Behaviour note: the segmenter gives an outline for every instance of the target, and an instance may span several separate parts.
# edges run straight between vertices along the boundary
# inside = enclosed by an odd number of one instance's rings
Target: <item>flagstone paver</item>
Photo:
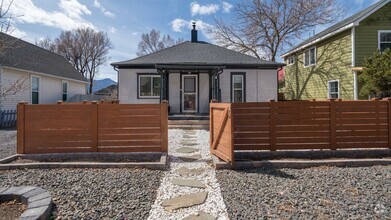
[[[176,152],[181,153],[191,153],[195,152],[200,150],[199,149],[190,147],[181,147],[183,148],[178,148],[176,151]]]
[[[164,209],[168,211],[172,211],[176,209],[183,208],[191,207],[192,206],[201,204],[206,200],[208,192],[200,192],[198,193],[194,193],[180,196],[163,201],[162,205],[164,208]]]
[[[218,219],[216,217],[211,215],[206,212],[202,211],[199,211],[197,214],[188,216],[183,219],[184,220],[214,220]]]
[[[201,174],[206,170],[201,168],[190,169],[186,167],[182,167],[176,170],[176,172],[177,172],[182,176],[191,176],[195,175],[196,176]]]
[[[179,156],[178,158],[186,162],[191,162],[196,161],[202,158],[203,157],[199,154],[194,154],[196,155],[186,156]]]
[[[177,178],[179,179],[173,179],[171,182],[175,185],[190,187],[201,188],[206,188],[206,187],[201,181],[194,179],[181,179]]]

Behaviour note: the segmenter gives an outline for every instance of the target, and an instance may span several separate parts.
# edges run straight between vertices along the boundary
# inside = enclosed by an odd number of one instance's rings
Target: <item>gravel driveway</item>
[[[279,170],[265,169],[242,171],[217,171],[217,175],[223,196],[231,219],[252,219],[261,218],[286,219],[389,219],[391,215],[391,166],[377,166],[364,168],[346,168],[324,167],[297,170],[293,169],[283,169]]]
[[[60,219],[146,219],[152,205],[156,198],[156,192],[160,184],[160,180],[163,172],[159,171],[126,169],[55,169],[51,170],[26,170],[0,171],[0,187],[5,186],[10,186],[29,185],[38,186],[48,190],[52,194],[55,205],[54,216]]]
[[[16,130],[0,130],[0,159],[3,158],[16,154]]]

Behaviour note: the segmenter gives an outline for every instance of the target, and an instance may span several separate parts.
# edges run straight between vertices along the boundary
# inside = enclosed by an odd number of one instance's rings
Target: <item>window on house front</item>
[[[295,63],[295,57],[293,56],[289,57],[288,57],[287,61],[287,65],[291,65]]]
[[[232,101],[235,102],[244,102],[244,81],[244,74],[233,74],[232,77]]]
[[[33,104],[39,104],[39,99],[40,83],[40,78],[38,77],[32,76],[31,79],[31,89],[32,95],[31,93],[32,97],[31,102]]]
[[[388,48],[390,48],[391,50],[391,30],[387,31],[379,31],[379,50],[382,52],[386,50]]]
[[[308,66],[315,65],[316,63],[316,48],[314,47],[309,49],[304,52],[304,66]]]
[[[64,81],[62,83],[62,100],[65,101],[67,100],[68,90],[68,82]]]
[[[161,83],[160,76],[156,75],[139,75],[139,97],[142,98],[159,98],[160,96],[160,85]]]
[[[337,99],[339,98],[339,81],[337,80],[332,80],[334,81],[329,81],[328,84],[328,89],[329,95],[328,93],[328,98]]]

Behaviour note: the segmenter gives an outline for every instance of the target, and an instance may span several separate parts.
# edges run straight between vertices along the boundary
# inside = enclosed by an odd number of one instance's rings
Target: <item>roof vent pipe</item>
[[[198,42],[198,34],[196,28],[196,22],[192,22],[193,29],[191,31],[191,42]]]

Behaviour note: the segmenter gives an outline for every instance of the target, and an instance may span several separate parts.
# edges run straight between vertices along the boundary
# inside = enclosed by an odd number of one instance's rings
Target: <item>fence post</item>
[[[330,107],[330,148],[331,150],[335,150],[337,149],[336,134],[336,104],[335,99],[329,99]]]
[[[27,103],[28,102],[19,102],[19,103],[17,106],[17,153],[20,154],[24,154],[25,152],[25,107]]]
[[[388,113],[388,146],[391,150],[391,98],[384,98],[381,100],[383,100],[387,101],[388,107],[387,109]]]
[[[276,110],[275,101],[274,99],[270,99],[269,101],[270,113],[269,127],[270,141],[270,150],[272,151],[276,151],[276,114]]]
[[[168,102],[167,100],[163,100],[160,105],[161,109],[160,108],[161,126],[161,151],[164,152],[168,152]]]
[[[91,110],[91,145],[92,151],[97,152],[98,152],[98,102],[96,101],[92,101],[90,106]]]

